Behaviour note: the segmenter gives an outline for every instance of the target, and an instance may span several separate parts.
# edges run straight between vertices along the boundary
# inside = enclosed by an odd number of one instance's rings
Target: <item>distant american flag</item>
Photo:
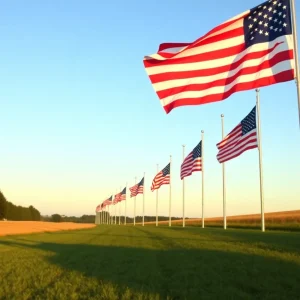
[[[120,201],[126,200],[126,186],[122,191],[120,197]]]
[[[112,204],[112,196],[110,197],[103,202],[102,204],[104,207]]]
[[[126,186],[120,193],[116,194],[113,202],[115,204],[124,200],[126,200]]]
[[[153,180],[151,188],[151,191],[153,191],[156,189],[160,188],[161,185],[166,184],[170,184],[170,163],[156,175]]]
[[[256,105],[247,116],[226,136],[222,141],[217,144],[218,151],[217,158],[220,163],[222,163],[232,159],[240,155],[247,150],[259,147],[258,146],[257,141],[256,115],[256,114]]]
[[[193,150],[184,160],[181,166],[181,179],[183,179],[185,177],[189,176],[194,172],[203,170],[202,169],[202,141],[199,142],[199,143]]]
[[[130,188],[129,187],[130,193],[131,191],[130,197],[133,197],[139,194],[143,194],[144,190],[144,178],[142,178],[142,180],[137,184]]]
[[[96,208],[96,212],[100,212],[102,209],[102,204],[99,204]]]
[[[227,21],[216,27],[209,32],[192,43],[165,43],[160,45],[157,53],[144,58],[144,66],[154,88],[167,114],[176,107],[187,105],[198,105],[227,99],[233,93],[287,81],[294,79],[293,43],[290,6],[289,0],[270,0]],[[201,12],[213,14],[213,10],[209,12]]]

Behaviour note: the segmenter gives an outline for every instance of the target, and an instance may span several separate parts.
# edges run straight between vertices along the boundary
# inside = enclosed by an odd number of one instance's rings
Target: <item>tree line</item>
[[[5,220],[20,221],[40,221],[41,219],[41,215],[39,211],[35,208],[33,206],[25,207],[15,205],[12,203],[6,200],[6,199],[2,192],[0,190],[0,220],[7,219]]]

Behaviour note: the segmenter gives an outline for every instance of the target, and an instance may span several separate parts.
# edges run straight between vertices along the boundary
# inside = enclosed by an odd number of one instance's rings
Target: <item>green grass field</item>
[[[258,231],[231,229],[227,231],[217,228],[180,228],[128,226],[110,225],[86,230],[13,236],[0,238],[0,299],[155,299],[300,299],[300,232],[270,232],[262,233]]]

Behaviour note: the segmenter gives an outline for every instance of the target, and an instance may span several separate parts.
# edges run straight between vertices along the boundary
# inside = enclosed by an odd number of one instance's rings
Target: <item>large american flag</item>
[[[131,192],[130,197],[134,197],[138,195],[139,194],[143,194],[144,190],[144,178],[142,178],[140,182],[132,187],[128,189],[131,191],[129,192]]]
[[[156,189],[160,188],[161,185],[166,184],[170,184],[170,162],[166,167],[159,172],[154,178],[151,187],[151,191],[153,191]]]
[[[226,136],[222,141],[217,144],[218,151],[217,158],[220,163],[222,163],[232,159],[240,155],[247,150],[259,147],[258,146],[257,139],[256,116],[256,105],[247,116]]]
[[[193,150],[184,160],[181,166],[181,179],[183,179],[185,177],[189,176],[194,172],[203,170],[202,169],[202,141],[199,142],[199,143]]]
[[[270,0],[223,23],[192,43],[165,43],[160,45],[157,53],[144,58],[144,66],[155,90],[167,114],[176,107],[187,105],[198,105],[223,100],[235,92],[253,89],[294,79],[293,41],[289,0]]]

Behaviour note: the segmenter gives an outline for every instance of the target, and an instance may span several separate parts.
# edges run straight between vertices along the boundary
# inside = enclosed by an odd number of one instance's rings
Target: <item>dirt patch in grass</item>
[[[60,223],[45,222],[31,221],[0,221],[0,236],[20,234],[26,234],[42,232],[50,232],[66,230],[74,230],[79,229],[90,228],[95,227],[95,224],[86,224],[66,222]]]

